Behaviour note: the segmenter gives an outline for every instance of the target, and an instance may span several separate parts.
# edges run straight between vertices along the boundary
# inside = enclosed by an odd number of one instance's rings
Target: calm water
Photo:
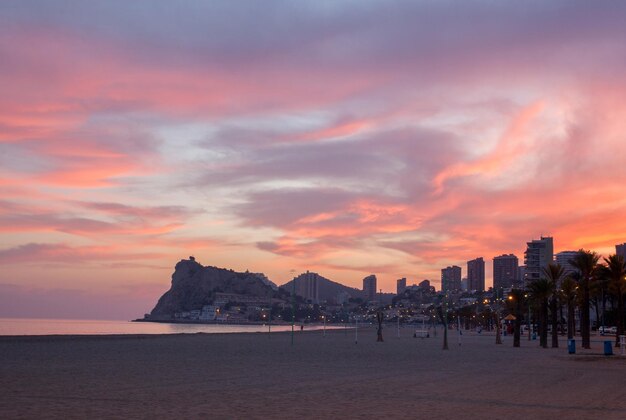
[[[118,334],[151,334],[208,333],[231,333],[254,332],[267,332],[269,327],[261,325],[226,325],[172,324],[142,322],[91,320],[66,320],[44,319],[24,319],[0,318],[0,335],[95,335]],[[285,331],[290,331],[292,326],[280,325],[271,325],[272,332]],[[324,328],[321,326],[306,325],[304,330],[318,330]],[[300,330],[297,324],[295,329]],[[333,327],[327,326],[327,330]]]

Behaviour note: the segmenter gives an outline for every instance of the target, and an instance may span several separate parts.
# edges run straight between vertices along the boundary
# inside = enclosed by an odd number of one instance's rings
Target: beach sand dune
[[[325,339],[321,331],[297,333],[292,347],[290,333],[260,334],[210,334],[143,336],[40,337],[0,338],[0,418],[194,418],[421,418],[425,419],[478,418],[552,418],[565,415],[569,419],[626,419],[626,358],[601,356],[602,342],[594,342],[594,349],[583,354],[568,355],[564,340],[559,349],[540,349],[536,341],[522,340],[522,348],[513,348],[510,336],[502,345],[494,345],[495,336],[487,334],[465,334],[459,347],[456,335],[450,335],[450,350],[442,351],[441,330],[437,336],[425,339],[413,338],[410,330],[404,329],[399,339],[393,329],[385,330],[385,343],[376,343],[375,329],[359,330],[359,343],[355,344],[354,331],[327,331]]]

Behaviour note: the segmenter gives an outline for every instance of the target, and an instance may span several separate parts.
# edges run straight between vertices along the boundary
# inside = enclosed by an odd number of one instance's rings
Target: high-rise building
[[[541,278],[543,268],[548,266],[553,260],[553,237],[542,237],[538,240],[532,240],[531,242],[527,242],[527,248],[524,255],[524,262],[526,267],[525,271],[524,286],[526,286],[530,283]]]
[[[578,255],[578,251],[561,251],[555,255],[555,262],[563,267],[564,271],[564,275],[570,275],[578,270],[571,264],[571,260]]]
[[[493,258],[493,286],[494,290],[502,290],[517,287],[519,287],[520,280],[518,262],[519,264],[518,257],[512,254],[505,254]]]
[[[442,291],[446,292],[450,291],[461,290],[461,267],[455,266],[450,266],[441,270],[441,279]]]
[[[483,258],[481,257],[472,260],[467,262],[467,269],[468,291],[479,291],[481,292],[485,290],[485,263]]]
[[[626,260],[626,243],[622,243],[624,244],[619,244],[615,246],[617,255],[622,255],[625,260]]]
[[[376,299],[377,279],[375,275],[371,275],[363,278],[363,290],[365,294],[366,299],[371,301]]]
[[[406,289],[406,278],[402,278],[397,280],[397,294],[399,295],[403,293]]]
[[[294,279],[295,283],[296,294],[299,295],[308,300],[310,300],[314,303],[319,303],[319,274],[307,271],[306,273],[303,273]]]
[[[525,265],[521,265],[520,267],[519,265],[518,284],[521,286],[519,287],[523,287],[524,285],[524,280],[526,276],[526,267]]]

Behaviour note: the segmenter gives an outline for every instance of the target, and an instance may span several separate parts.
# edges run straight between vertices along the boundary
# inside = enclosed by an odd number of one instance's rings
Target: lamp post
[[[531,315],[530,302],[528,302],[528,318],[527,322],[528,328],[528,341],[531,341]],[[528,298],[528,294],[526,294],[525,297]]]

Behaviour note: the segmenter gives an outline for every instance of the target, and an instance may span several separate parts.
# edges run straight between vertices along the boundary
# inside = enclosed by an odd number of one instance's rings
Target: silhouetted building
[[[363,278],[363,290],[365,294],[367,300],[371,301],[376,299],[377,279],[375,275],[371,275]]]
[[[526,267],[525,265],[521,265],[520,267],[519,265],[518,278],[518,285],[519,283],[520,287],[523,287],[524,280],[526,276],[525,274],[526,272]]]
[[[615,246],[617,255],[622,255],[625,260],[626,260],[626,243],[622,243],[624,244],[619,244]]]
[[[493,258],[493,286],[494,290],[501,290],[519,287],[520,280],[519,273],[520,268],[518,265],[518,257],[512,254],[505,254]]]
[[[449,291],[461,290],[461,267],[455,266],[450,266],[441,270],[441,277],[442,291],[446,292]]]
[[[527,248],[524,261],[526,267],[525,271],[524,286],[526,286],[530,283],[541,278],[543,268],[548,266],[553,260],[553,237],[542,237],[538,240],[532,240],[531,242],[527,242]]]
[[[480,257],[473,260],[467,261],[467,275],[468,285],[467,289],[470,291],[478,291],[483,292],[485,289],[485,263],[483,258]]]
[[[397,280],[397,294],[399,295],[403,293],[406,289],[406,278],[402,278]]]
[[[319,274],[307,271],[306,273],[303,273],[294,279],[295,283],[296,294],[308,300],[310,300],[314,303],[319,303]]]
[[[555,262],[563,267],[564,271],[564,275],[571,275],[578,270],[571,264],[571,260],[575,258],[578,254],[578,251],[563,251],[555,254]]]
[[[424,280],[418,284],[419,287],[426,290],[430,290],[431,286],[431,282],[428,280],[426,279]]]

